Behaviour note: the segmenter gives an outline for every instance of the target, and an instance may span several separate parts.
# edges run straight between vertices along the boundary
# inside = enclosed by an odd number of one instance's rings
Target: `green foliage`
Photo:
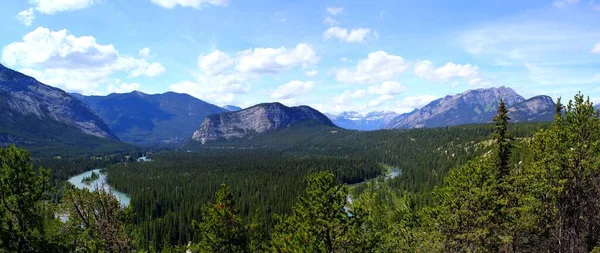
[[[132,221],[133,215],[131,208],[123,209],[115,197],[110,193],[99,189],[95,191],[91,192],[86,189],[82,190],[75,189],[71,187],[63,200],[67,210],[68,218],[64,230],[74,251],[95,252],[130,252],[134,249],[130,234],[132,229],[127,225]]]
[[[335,183],[334,175],[330,173],[321,172],[307,177],[307,184],[305,196],[300,197],[294,207],[291,215],[282,220],[282,222],[275,227],[275,231],[272,236],[273,251],[282,252],[339,252],[349,244],[350,240],[346,236],[349,226],[350,217],[344,208],[347,203],[346,198],[348,193],[346,186]]]
[[[600,185],[600,122],[598,111],[594,110],[590,100],[584,100],[583,95],[579,94],[567,105],[565,112],[557,108],[557,115],[554,123],[550,129],[542,131],[536,134],[531,144],[531,158],[524,168],[524,183],[525,189],[535,204],[530,213],[537,218],[539,230],[531,232],[538,241],[534,242],[545,249],[559,250],[565,252],[588,252],[595,246],[598,241],[600,233],[600,215],[599,211]]]
[[[5,249],[9,251],[22,252],[38,252],[45,246],[49,246],[45,239],[44,219],[48,218],[48,213],[41,201],[47,198],[46,192],[49,188],[48,180],[50,171],[45,169],[41,168],[36,172],[31,164],[29,153],[23,149],[19,149],[11,145],[7,148],[0,148],[0,249]]]
[[[237,213],[234,207],[233,197],[230,190],[226,185],[222,184],[216,195],[216,203],[202,207],[202,218],[200,222],[193,221],[192,226],[200,236],[200,241],[197,246],[200,252],[243,252],[247,247],[247,243],[246,232]]]

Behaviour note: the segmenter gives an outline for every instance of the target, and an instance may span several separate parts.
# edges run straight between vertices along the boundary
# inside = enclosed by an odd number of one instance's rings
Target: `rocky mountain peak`
[[[21,120],[25,117],[33,117],[43,121],[50,120],[69,125],[75,127],[88,134],[104,138],[109,138],[118,140],[117,136],[113,134],[104,122],[82,102],[61,90],[44,84],[31,77],[0,65],[0,116],[6,122],[17,121]]]
[[[408,114],[404,114],[397,117],[388,124],[385,128],[409,128],[432,127],[450,126],[463,124],[482,123],[488,122],[493,116],[501,98],[509,106],[525,101],[525,99],[510,88],[502,86],[503,87],[470,90],[454,95],[447,96],[436,100],[421,108]]]
[[[246,136],[250,134],[268,132],[287,127],[295,123],[307,120],[312,120],[324,125],[335,126],[325,115],[310,107],[304,106],[288,107],[280,103],[277,102],[273,103],[265,103],[256,105],[239,111],[210,115],[205,118],[200,127],[193,135],[194,140],[203,142],[212,140],[238,138]]]

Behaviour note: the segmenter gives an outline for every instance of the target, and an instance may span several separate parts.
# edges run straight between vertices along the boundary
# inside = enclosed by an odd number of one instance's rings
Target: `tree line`
[[[380,157],[350,156],[326,156],[319,151],[312,153],[255,150],[207,153],[167,153],[158,155],[152,164],[121,163],[109,167],[110,181],[132,195],[132,207],[122,208],[113,196],[102,191],[90,192],[68,188],[61,199],[51,199],[50,171],[42,168],[35,170],[27,151],[12,147],[0,150],[0,251],[13,252],[133,252],[157,251],[228,252],[591,252],[599,252],[600,224],[600,115],[589,100],[579,94],[566,105],[557,102],[555,121],[546,128],[538,129],[531,138],[523,138],[510,127],[506,106],[501,102],[491,130],[491,140],[473,138],[467,142],[453,135],[450,141],[436,146],[440,156],[455,160],[459,150],[471,150],[473,158],[449,170],[427,196],[415,194],[407,188],[397,187],[397,180],[372,180],[349,202],[347,183],[381,174]],[[208,181],[199,198],[191,196],[199,186],[184,189],[203,177]],[[264,215],[251,215],[258,206],[258,214],[281,203],[279,211]],[[165,220],[165,225],[144,227],[148,220]],[[179,220],[180,211],[190,209],[187,220]],[[298,189],[282,198],[274,193]],[[66,222],[60,221],[57,214],[69,214]],[[179,238],[187,228],[190,236],[183,240]],[[454,153],[447,153],[444,147],[455,146]],[[117,178],[130,179],[131,184],[116,181]],[[171,228],[182,230],[176,233],[164,231]],[[149,182],[145,189],[140,183],[144,180]],[[178,202],[189,207],[177,209]],[[152,228],[156,234],[143,235]],[[182,201],[194,198],[195,204]]]

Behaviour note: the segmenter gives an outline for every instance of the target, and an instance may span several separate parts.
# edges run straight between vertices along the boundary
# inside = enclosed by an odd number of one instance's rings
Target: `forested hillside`
[[[119,154],[98,164],[88,163],[84,166],[108,166],[110,184],[132,195],[131,207],[122,208],[110,194],[60,187],[60,192],[50,191],[49,171],[32,167],[27,151],[11,147],[0,150],[0,197],[5,205],[0,205],[0,249],[10,252],[84,251],[91,252],[171,251],[216,252],[591,252],[600,242],[600,114],[581,94],[564,106],[558,102],[554,122],[550,124],[511,124],[507,107],[501,101],[493,124],[399,131],[379,131],[367,133],[305,127],[311,134],[295,135],[288,129],[266,135],[252,136],[252,145],[247,140],[188,146],[190,152],[169,152],[154,154],[152,162],[135,163]],[[385,180],[382,176],[385,164],[402,169],[401,177]],[[364,179],[372,179],[360,187],[362,191],[349,190],[348,185]],[[69,220],[63,223],[56,218],[55,213],[69,214]],[[68,167],[67,163],[56,162],[48,165]]]

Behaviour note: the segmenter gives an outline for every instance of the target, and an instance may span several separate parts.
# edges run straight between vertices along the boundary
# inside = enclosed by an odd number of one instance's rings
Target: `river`
[[[102,187],[106,191],[112,191],[112,193],[117,199],[121,204],[121,205],[125,207],[129,205],[131,199],[127,194],[120,192],[116,190],[106,183],[106,175],[100,172],[100,169],[94,169],[77,175],[72,177],[67,181],[72,184],[79,189],[87,189],[94,192],[98,188]],[[91,182],[87,183],[83,183],[82,180],[86,177],[90,177],[92,174],[92,172],[99,174],[100,176],[99,178]]]

